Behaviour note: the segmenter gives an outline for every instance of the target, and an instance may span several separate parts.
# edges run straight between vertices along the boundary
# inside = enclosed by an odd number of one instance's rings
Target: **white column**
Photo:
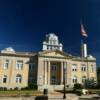
[[[50,61],[48,61],[48,85],[50,85]]]
[[[64,66],[65,74],[65,81],[67,84],[67,62],[64,62]]]
[[[63,62],[61,62],[61,84],[63,84]]]
[[[47,61],[44,61],[44,83],[46,86],[47,82]]]

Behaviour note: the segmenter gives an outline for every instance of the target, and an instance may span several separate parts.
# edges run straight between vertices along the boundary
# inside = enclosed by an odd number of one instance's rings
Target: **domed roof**
[[[49,40],[58,40],[58,37],[53,33],[49,33],[48,36]]]
[[[1,49],[1,53],[15,53],[15,50],[11,47],[7,47],[9,48],[6,48],[2,50]]]

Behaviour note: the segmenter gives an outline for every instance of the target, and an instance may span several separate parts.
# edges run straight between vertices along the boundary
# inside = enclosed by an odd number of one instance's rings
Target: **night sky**
[[[82,37],[80,33],[80,21],[81,19],[83,23],[86,31],[89,37],[85,39],[88,45],[88,54],[91,54],[97,58],[97,63],[99,67],[100,65],[100,0],[0,0],[0,50],[7,47],[12,47],[17,51],[31,51],[36,52],[41,50],[42,48],[42,43],[45,39],[45,35],[51,32],[52,32],[59,36],[59,39],[61,43],[62,41],[64,47],[64,51],[65,51],[74,55],[80,55],[80,46]]]

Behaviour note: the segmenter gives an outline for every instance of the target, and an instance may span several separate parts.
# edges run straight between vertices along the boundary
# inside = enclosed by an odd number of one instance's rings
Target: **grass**
[[[95,94],[100,94],[100,89],[86,89],[90,92],[88,93]],[[72,90],[74,89],[66,89],[66,93],[75,93],[75,91]],[[76,94],[77,93],[81,92],[80,93],[83,91],[81,90],[83,89],[76,89]],[[55,92],[59,92],[63,93],[63,90],[60,90],[58,91]]]
[[[25,96],[33,96],[42,95],[43,93],[38,91],[28,90],[8,90],[6,91],[0,91],[0,96],[22,96],[20,95]]]
[[[87,89],[90,94],[100,94],[100,89]],[[80,92],[82,91],[82,89],[78,89],[75,91]]]

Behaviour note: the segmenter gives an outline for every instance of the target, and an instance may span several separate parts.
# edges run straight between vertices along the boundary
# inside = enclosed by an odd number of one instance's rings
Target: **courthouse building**
[[[89,55],[88,57],[86,50],[83,57],[78,56],[74,56],[63,51],[63,47],[64,48],[62,43],[60,43],[58,37],[53,33],[49,33],[46,37],[45,41],[43,43],[42,50],[36,53],[28,52],[17,52],[12,48],[10,47],[3,50],[1,50],[0,57],[0,87],[6,87],[9,89],[13,89],[17,87],[20,89],[21,88],[27,87],[29,84],[30,83],[36,83],[38,87],[38,90],[42,90],[45,88],[49,88],[47,89],[52,90],[63,89],[64,74],[65,76],[66,86],[69,87],[73,87],[75,83],[79,83],[84,85],[84,84],[87,79],[97,81],[96,64],[96,60],[93,56]],[[86,49],[86,45],[85,44],[85,49]],[[65,75],[64,73],[65,70]]]

